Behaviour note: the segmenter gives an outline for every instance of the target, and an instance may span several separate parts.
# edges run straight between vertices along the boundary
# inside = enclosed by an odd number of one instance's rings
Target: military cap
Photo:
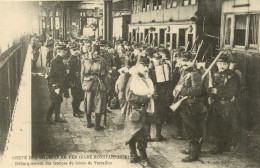
[[[69,45],[69,49],[78,49],[79,48],[77,44],[75,43],[70,43]]]
[[[131,42],[129,41],[125,41],[125,45],[127,46],[131,46]]]
[[[145,65],[149,65],[150,61],[148,57],[144,56],[140,56],[138,60],[138,63],[141,64]]]
[[[85,43],[92,43],[92,41],[88,39],[87,40],[86,38]]]
[[[100,40],[99,44],[102,45],[106,45],[107,42],[104,40]]]
[[[181,54],[181,58],[192,59],[193,59],[192,53],[190,52],[184,51],[186,52],[182,52]]]
[[[66,45],[59,43],[55,46],[56,51],[57,50],[66,50],[66,48],[67,50]]]
[[[167,59],[170,59],[170,54],[169,50],[164,48],[164,50],[163,48],[161,52],[165,54]]]
[[[229,62],[229,60],[228,55],[224,54],[223,53],[217,61],[218,62]]]

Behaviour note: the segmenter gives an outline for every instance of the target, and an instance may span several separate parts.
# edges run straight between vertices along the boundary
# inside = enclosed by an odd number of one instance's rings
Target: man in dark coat
[[[194,66],[192,58],[192,54],[189,52],[183,52],[181,55],[181,74],[180,79],[178,83],[173,92],[174,97],[176,102],[182,99],[186,99],[182,103],[178,109],[183,120],[185,126],[190,134],[189,149],[181,151],[182,153],[190,155],[182,160],[184,162],[191,162],[197,160],[201,149],[202,139],[202,131],[203,122],[205,118],[204,106],[203,101],[202,88],[202,84],[201,75]]]
[[[213,132],[213,136],[215,140],[215,147],[210,153],[215,154],[225,151],[229,151],[231,146],[231,141],[233,133],[237,130],[237,116],[235,107],[236,107],[235,103],[235,99],[238,87],[238,80],[235,73],[229,69],[229,61],[227,55],[223,54],[217,61],[218,71],[213,74],[212,77],[213,88],[209,89],[210,91],[210,96],[208,100],[210,105],[212,105],[213,109],[212,117],[214,124]]]
[[[84,98],[84,91],[82,90],[80,74],[81,72],[81,65],[80,52],[77,44],[73,43],[72,42],[69,46],[71,55],[68,61],[68,68],[69,70],[68,79],[70,83],[71,87],[72,102],[73,116],[75,117],[82,118],[84,117],[80,114],[84,114],[84,112],[80,110],[80,105],[82,100],[83,102]]]
[[[47,52],[46,61],[46,67],[50,67],[51,61],[52,60],[54,55],[53,54],[54,48],[54,44],[55,42],[51,35],[50,34],[49,39],[46,40],[46,46],[48,50]]]
[[[47,122],[53,124],[54,122],[52,119],[52,115],[55,110],[55,122],[59,122],[62,123],[66,122],[65,120],[61,119],[60,114],[61,102],[62,104],[63,98],[63,94],[66,90],[67,89],[66,82],[66,68],[63,62],[63,59],[66,52],[66,46],[64,45],[57,45],[56,47],[57,51],[57,55],[51,62],[48,85],[49,87],[51,100],[51,104],[48,111],[47,116]]]

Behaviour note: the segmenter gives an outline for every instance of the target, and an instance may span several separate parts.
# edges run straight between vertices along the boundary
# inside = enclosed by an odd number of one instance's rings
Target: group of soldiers
[[[188,133],[190,141],[188,148],[179,152],[189,155],[181,161],[186,162],[197,161],[201,151],[203,140],[203,128],[204,123],[210,120],[210,124],[213,125],[212,134],[215,140],[214,142],[215,146],[211,151],[212,155],[230,150],[232,137],[237,128],[236,117],[237,119],[237,111],[236,107],[239,87],[239,81],[237,75],[230,67],[230,54],[221,51],[208,68],[198,68],[196,58],[193,52],[181,50],[174,52],[167,48],[157,48],[141,44],[133,44],[127,41],[92,41],[88,39],[78,39],[72,38],[70,42],[64,42],[62,39],[58,42],[46,46],[51,48],[47,56],[49,61],[50,71],[47,77],[51,98],[51,104],[48,111],[47,118],[47,122],[51,124],[58,122],[62,123],[67,122],[60,117],[60,108],[64,97],[69,97],[68,89],[71,89],[73,116],[81,119],[85,113],[88,128],[94,127],[98,131],[105,129],[100,124],[102,115],[106,115],[107,107],[114,108],[120,108],[122,116],[124,119],[124,130],[125,144],[129,145],[130,153],[130,162],[135,163],[139,162],[145,167],[151,167],[148,161],[146,150],[148,142],[158,141],[164,141],[166,140],[161,133],[164,123],[173,115],[178,131],[174,138],[184,140],[184,129]],[[156,134],[155,139],[151,138],[151,124],[155,122]],[[82,100],[84,103],[84,113],[79,109]],[[92,112],[95,112],[95,125],[91,120]],[[52,119],[52,115],[55,110],[55,120]],[[139,150],[140,158],[137,154],[136,147]]]

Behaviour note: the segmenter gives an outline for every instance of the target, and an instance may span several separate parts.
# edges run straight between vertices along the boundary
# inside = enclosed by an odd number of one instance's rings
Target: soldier
[[[146,128],[148,125],[147,117],[149,114],[154,112],[154,102],[152,96],[154,92],[154,88],[152,80],[148,76],[149,58],[141,56],[136,65],[129,70],[129,73],[122,73],[119,78],[117,82],[117,90],[121,107],[121,111],[122,115],[125,119],[124,133],[125,139],[125,145],[129,144],[130,154],[130,163],[136,163],[139,161],[136,149],[136,142],[141,156],[141,163],[143,167],[150,167],[148,161],[146,152],[147,144],[147,137],[148,133]]]
[[[49,87],[51,100],[51,104],[48,111],[47,116],[47,122],[51,124],[54,124],[54,121],[52,119],[52,115],[55,110],[55,122],[59,122],[62,123],[66,122],[66,121],[60,118],[60,112],[61,104],[63,100],[63,94],[66,90],[66,68],[63,62],[64,56],[66,51],[66,46],[64,45],[57,45],[56,47],[57,51],[57,55],[51,62],[48,85]]]
[[[46,67],[50,67],[51,61],[53,59],[54,53],[53,55],[54,44],[55,42],[53,38],[52,39],[52,34],[51,36],[50,34],[49,39],[46,40],[46,46],[48,50],[46,58]]]
[[[92,43],[91,40],[88,40],[86,39],[83,46],[82,46],[81,50],[81,54],[85,54],[84,55],[86,54],[87,56],[88,52],[92,49],[91,47]]]
[[[84,112],[80,110],[80,104],[84,99],[84,91],[82,90],[81,83],[80,72],[81,74],[81,62],[78,45],[74,43],[71,43],[69,46],[70,51],[71,55],[68,61],[68,66],[69,72],[68,76],[71,86],[72,104],[73,112],[73,116],[75,117],[82,118],[84,117],[80,114],[84,114]]]
[[[216,140],[215,144],[215,148],[211,149],[211,153],[214,154],[220,153],[224,151],[229,151],[231,146],[230,142],[233,134],[236,130],[237,116],[235,108],[236,107],[235,102],[235,97],[237,92],[238,80],[235,73],[229,69],[229,61],[227,55],[223,54],[217,61],[217,65],[218,71],[212,75],[212,80],[213,88],[209,89],[210,91],[210,95],[208,99],[209,104],[212,105],[213,109],[212,117],[214,121],[213,135],[215,140]]]
[[[203,105],[202,84],[201,75],[194,66],[192,59],[192,54],[189,52],[183,52],[180,59],[181,63],[181,74],[180,79],[178,83],[173,92],[174,100],[176,102],[185,97],[188,98],[183,101],[178,110],[183,120],[185,126],[190,134],[190,140],[189,145],[190,149],[180,151],[189,156],[181,160],[184,162],[191,162],[197,160],[201,149],[202,139],[202,124],[205,119],[205,115],[203,110],[204,104]]]
[[[101,117],[103,113],[106,113],[107,106],[106,99],[106,95],[110,88],[108,74],[108,72],[105,60],[98,54],[100,54],[100,50],[99,46],[95,45],[93,45],[93,49],[89,52],[88,57],[84,60],[83,60],[81,73],[81,77],[82,87],[85,92],[85,96],[84,101],[85,111],[87,118],[87,123],[88,121],[87,127],[90,128],[95,126],[95,130],[99,131],[104,129],[104,127],[100,126]],[[94,111],[96,115],[95,124],[95,125],[91,122],[91,113]]]
[[[155,57],[152,58],[152,65],[150,69],[150,75],[155,85],[156,94],[155,107],[156,111],[155,109],[154,117],[156,125],[156,136],[155,141],[159,142],[160,141],[164,141],[165,139],[161,134],[163,123],[166,121],[169,110],[169,97],[168,92],[170,81],[170,65],[169,56],[165,48],[159,55],[155,53]],[[161,80],[159,76],[160,74],[165,79]],[[151,137],[149,135],[149,141],[151,141]],[[150,132],[150,129],[147,130]],[[163,70],[161,71],[158,70]]]
[[[40,51],[41,45],[38,37],[36,36],[34,40],[33,39],[32,48],[33,57],[32,62],[32,68],[36,68],[36,64],[40,54]]]

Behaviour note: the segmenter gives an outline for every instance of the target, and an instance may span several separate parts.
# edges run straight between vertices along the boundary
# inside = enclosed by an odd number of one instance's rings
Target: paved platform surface
[[[129,151],[128,146],[125,146],[123,140],[123,126],[119,110],[113,110],[108,114],[106,130],[98,132],[91,128],[86,127],[87,123],[85,115],[83,119],[76,118],[72,116],[71,98],[64,99],[61,110],[61,117],[67,121],[67,123],[61,124],[50,125],[45,122],[46,114],[50,103],[48,87],[44,75],[47,70],[43,67],[41,68],[38,60],[38,68],[33,70],[32,71],[32,151],[34,155],[40,155],[51,156],[56,155],[77,156],[100,155],[104,156],[111,155],[115,155],[126,156],[122,159],[112,160],[113,164],[120,163],[126,167],[142,167],[138,164],[130,164],[128,159]],[[158,168],[224,168],[242,168],[246,167],[249,168],[260,167],[260,165],[253,158],[251,159],[247,155],[237,151],[233,152],[227,152],[220,155],[213,155],[209,154],[211,143],[204,143],[203,146],[202,153],[198,161],[191,163],[184,163],[180,160],[186,156],[182,154],[179,151],[186,148],[188,144],[187,140],[182,141],[173,139],[171,135],[175,133],[176,129],[173,124],[168,124],[163,127],[162,135],[166,137],[166,141],[162,142],[149,142],[147,151],[148,157],[153,167]],[[153,124],[152,129],[152,137],[155,137],[155,128]],[[243,150],[247,150],[250,148],[242,145]],[[94,116],[92,116],[92,120],[95,121]],[[109,167],[109,159],[107,164]],[[83,110],[82,105],[80,110]],[[44,60],[43,61],[43,65],[45,65]],[[43,50],[42,48],[44,56],[44,47]]]

